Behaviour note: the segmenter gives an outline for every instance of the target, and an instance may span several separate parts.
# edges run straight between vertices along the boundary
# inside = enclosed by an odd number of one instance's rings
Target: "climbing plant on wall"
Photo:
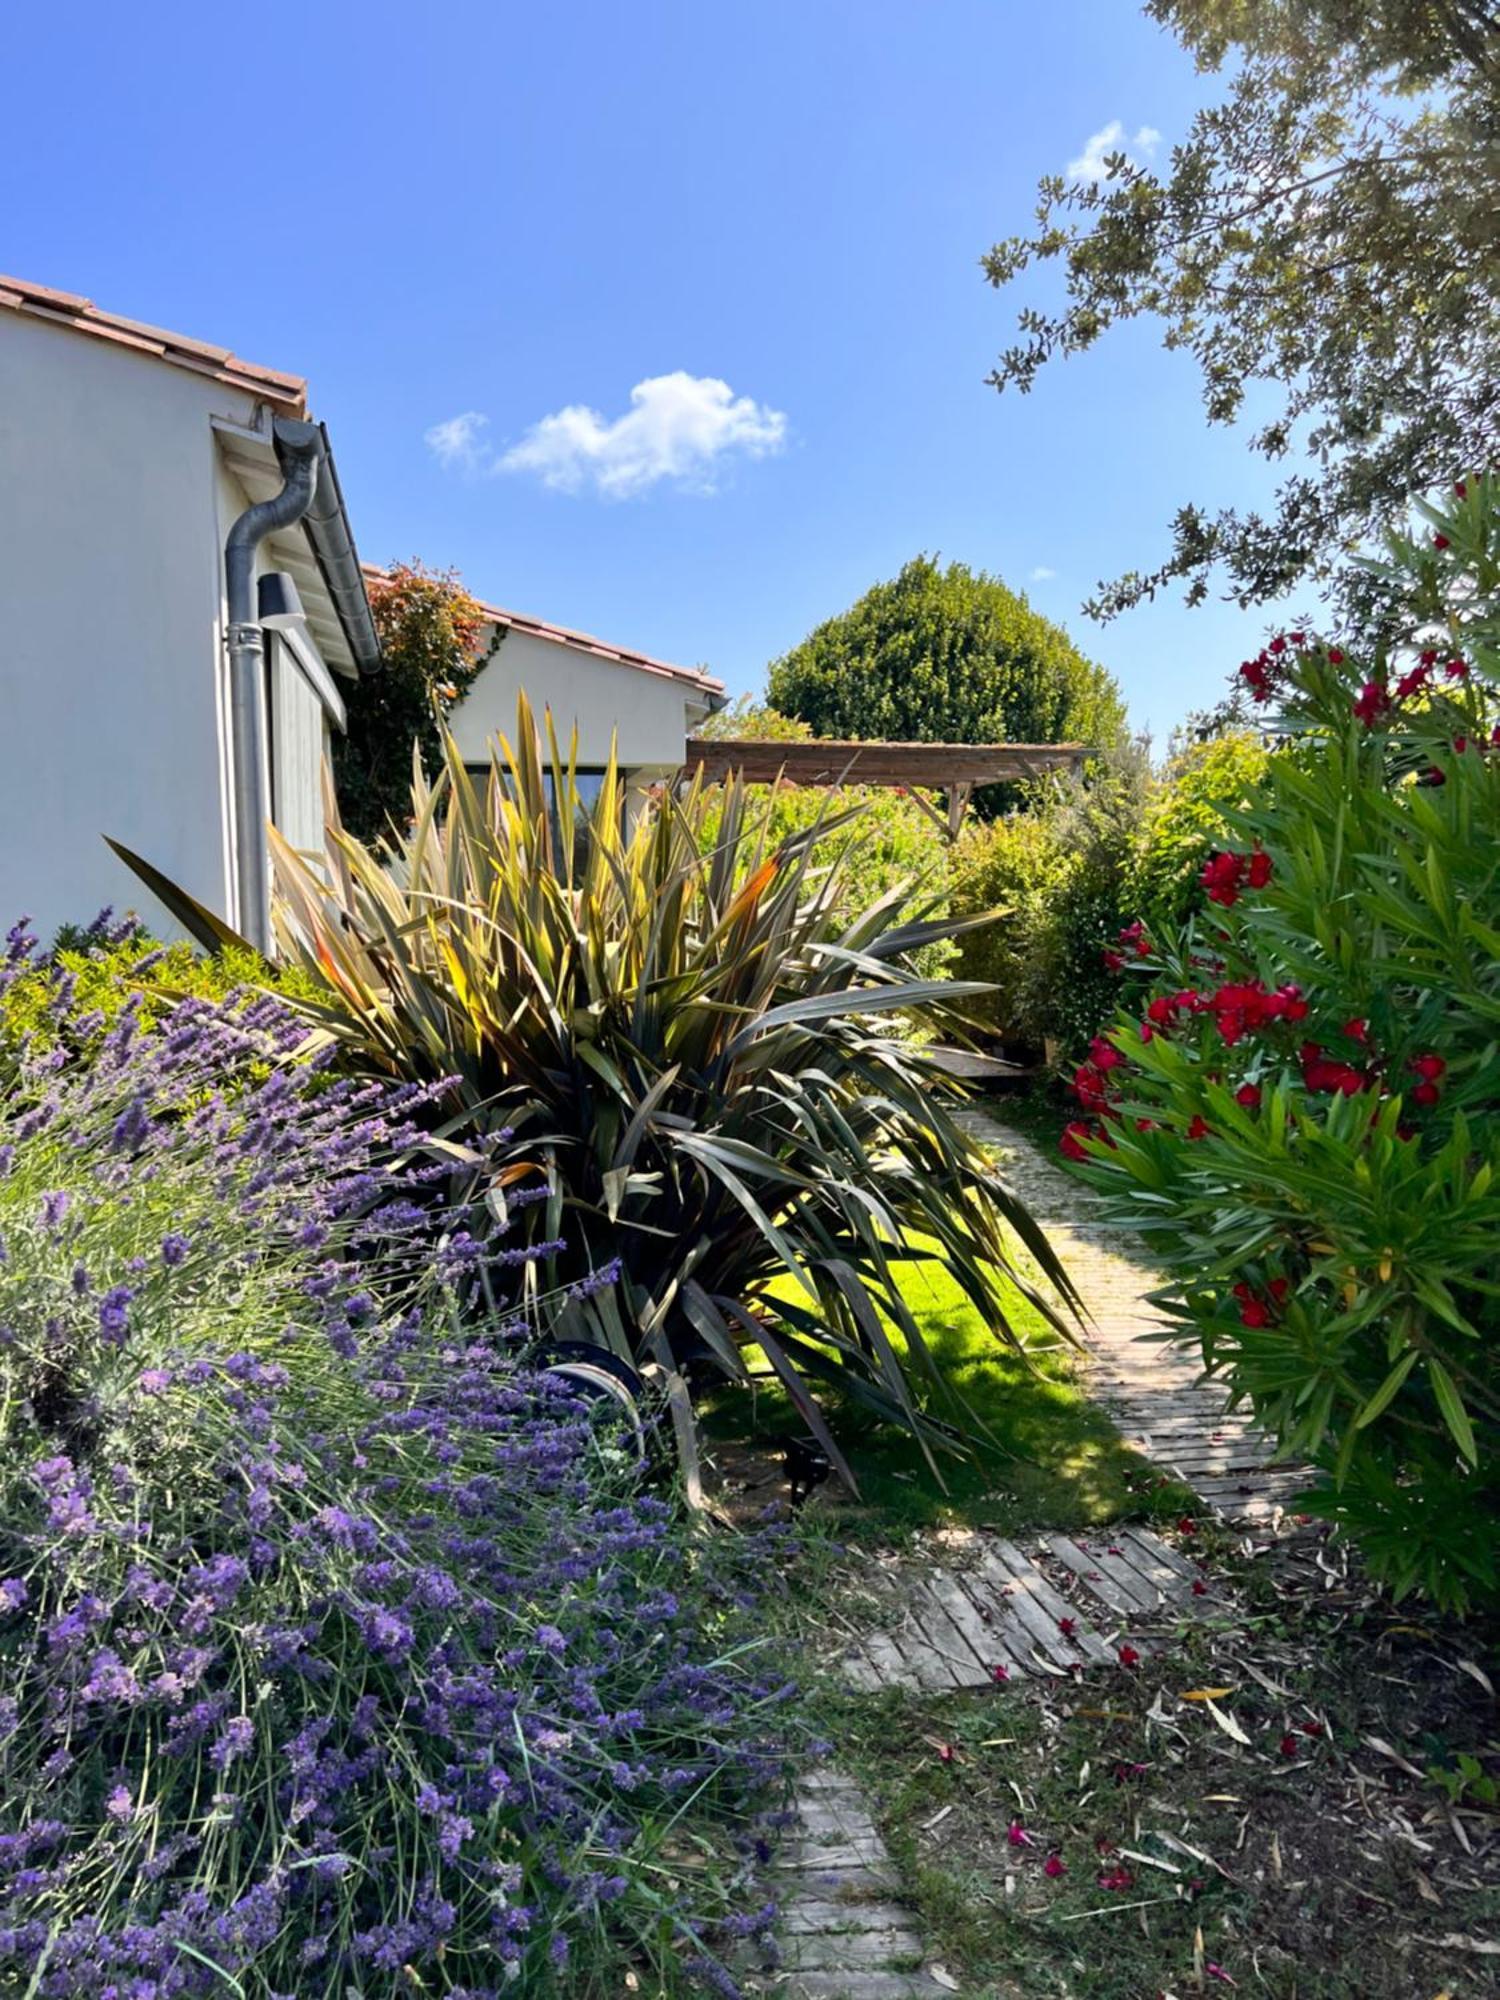
[[[439,571],[415,562],[394,565],[382,578],[369,582],[369,597],[385,660],[382,671],[363,680],[348,703],[348,732],[335,739],[333,767],[341,817],[347,829],[366,842],[383,837],[393,820],[403,825],[409,813],[414,747],[430,771],[440,765],[446,721],[500,643],[504,628],[491,627],[483,606],[468,592],[455,571]]]

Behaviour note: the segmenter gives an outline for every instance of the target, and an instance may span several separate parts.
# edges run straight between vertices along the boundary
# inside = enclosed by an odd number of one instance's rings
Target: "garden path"
[[[1202,1379],[1197,1362],[1187,1350],[1141,1338],[1167,1322],[1147,1296],[1163,1279],[1149,1264],[1136,1237],[1107,1219],[1096,1196],[1048,1160],[1032,1140],[1003,1125],[979,1105],[960,1112],[960,1122],[985,1145],[1004,1154],[1004,1176],[1046,1231],[1087,1306],[1088,1385],[1128,1441],[1192,1490],[1206,1508],[1234,1523],[1270,1520],[1305,1480],[1300,1468],[1275,1463],[1273,1443],[1241,1412],[1228,1411],[1222,1385]]]
[[[780,1965],[761,1987],[781,2000],[950,2000],[958,1986],[939,1968],[936,1973],[924,1963],[924,1949],[910,1910],[900,1903],[898,1874],[855,1781],[821,1765],[800,1777],[793,1805],[795,1824],[778,1860],[780,1916]]]

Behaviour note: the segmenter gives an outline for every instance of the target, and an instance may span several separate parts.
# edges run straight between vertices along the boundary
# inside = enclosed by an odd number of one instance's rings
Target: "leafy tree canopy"
[[[782,714],[802,718],[818,736],[931,742],[1080,741],[1101,747],[1122,737],[1124,708],[1114,679],[1080,652],[1066,634],[993,575],[920,555],[770,666],[768,700]]]
[[[1224,99],[1199,113],[1161,176],[1117,153],[1101,183],[1040,182],[1036,232],[999,243],[983,261],[990,282],[1001,287],[1035,266],[1061,260],[1068,299],[1056,313],[1029,306],[1020,314],[1021,341],[1004,354],[990,381],[1027,391],[1048,359],[1089,349],[1116,321],[1155,315],[1167,344],[1198,359],[1209,420],[1236,420],[1251,382],[1281,384],[1281,408],[1250,440],[1273,463],[1295,452],[1308,469],[1288,469],[1269,513],[1182,506],[1166,561],[1101,585],[1088,611],[1106,619],[1180,578],[1190,602],[1202,601],[1216,572],[1242,606],[1274,598],[1300,582],[1339,575],[1350,548],[1398,522],[1412,496],[1466,466],[1482,470],[1500,453],[1500,17],[1491,0],[1148,0],[1146,13],[1173,31],[1205,70],[1228,69]]]

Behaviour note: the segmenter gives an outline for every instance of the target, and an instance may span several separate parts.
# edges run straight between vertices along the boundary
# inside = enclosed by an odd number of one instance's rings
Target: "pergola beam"
[[[817,739],[779,740],[687,738],[683,776],[689,780],[701,769],[706,782],[721,782],[735,772],[747,783],[774,783],[779,778],[796,785],[831,787],[849,783],[895,788],[924,788],[944,791],[951,801],[980,785],[1034,778],[1051,771],[1076,771],[1089,753],[1086,744],[948,744]]]

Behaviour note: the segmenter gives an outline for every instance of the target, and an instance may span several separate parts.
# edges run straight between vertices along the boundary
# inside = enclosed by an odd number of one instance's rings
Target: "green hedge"
[[[1238,733],[1193,746],[1174,756],[1160,775],[1152,775],[1140,753],[1117,753],[1093,769],[1086,782],[1055,785],[1035,798],[1031,810],[967,828],[949,864],[951,909],[956,916],[1002,906],[1011,913],[999,923],[959,940],[955,975],[994,983],[996,994],[981,1010],[995,1032],[1036,1052],[1054,1040],[1064,1056],[1080,1053],[1114,1009],[1117,989],[1103,957],[1127,923],[1181,923],[1202,901],[1197,879],[1204,858],[1225,833],[1225,812],[1252,799],[1268,757],[1256,736]]]

